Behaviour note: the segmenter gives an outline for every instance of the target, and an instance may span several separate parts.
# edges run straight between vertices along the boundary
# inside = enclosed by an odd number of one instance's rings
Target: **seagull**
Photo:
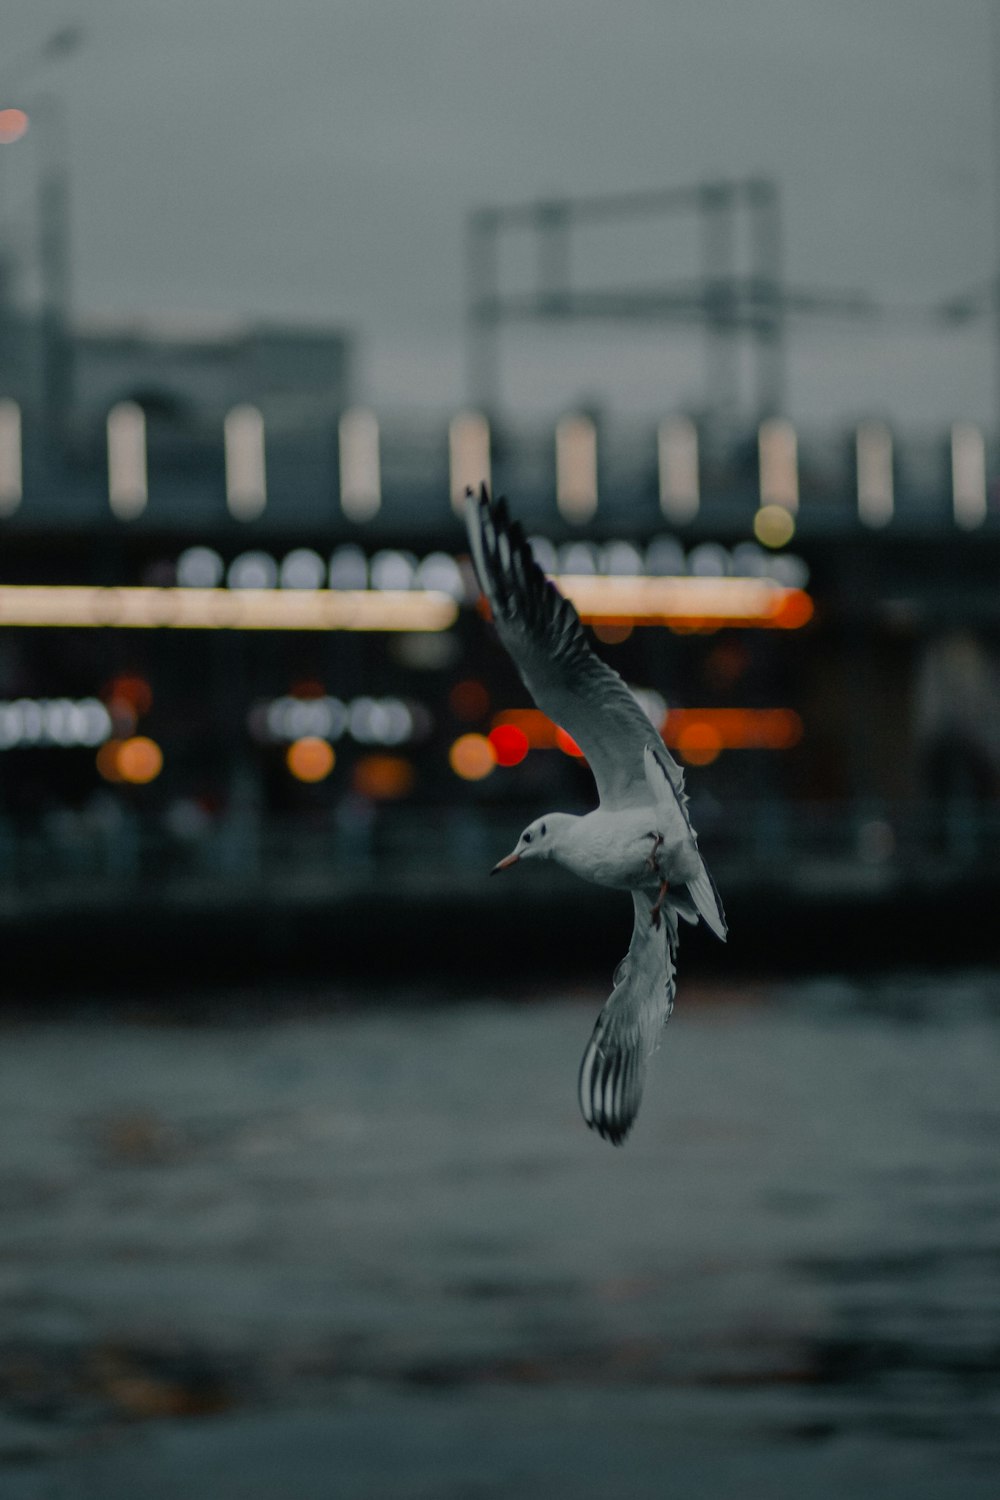
[[[695,925],[700,919],[724,942],[728,931],[721,900],[700,852],[688,811],[683,772],[620,675],[592,651],[575,608],[539,568],[519,523],[510,519],[504,498],[491,499],[484,484],[477,495],[466,491],[466,520],[473,565],[501,640],[538,707],[577,742],[596,780],[600,806],[583,816],[554,811],[534,820],[522,833],[513,851],[495,865],[493,875],[531,859],[552,859],[587,881],[632,892],[635,921],[628,953],[615,970],[612,993],[602,1009],[583,1056],[579,1076],[579,1101],[585,1123],[613,1145],[623,1145],[639,1111],[647,1064],[674,1006],[679,918]]]

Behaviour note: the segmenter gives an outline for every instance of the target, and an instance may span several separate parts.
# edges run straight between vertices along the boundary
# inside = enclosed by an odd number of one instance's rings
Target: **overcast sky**
[[[378,0],[75,0],[5,0],[0,18],[0,73],[8,102],[23,103],[44,87],[64,100],[71,137],[75,308],[84,315],[228,315],[345,324],[358,332],[362,394],[393,409],[462,402],[462,236],[465,211],[476,204],[690,182],[706,176],[775,175],[783,192],[788,281],[804,286],[863,288],[893,303],[919,308],[985,283],[996,260],[996,150],[989,0]],[[873,408],[908,424],[993,419],[995,380],[992,336],[986,323],[954,334],[811,323],[792,330],[789,413],[805,421],[834,423]],[[701,341],[665,325],[642,332],[512,333],[504,340],[504,391],[514,408],[554,411],[584,397],[643,414],[700,399],[703,378]],[[679,225],[671,232],[618,232],[585,248],[584,265],[609,281],[694,273],[696,241]],[[0,215],[8,241],[30,246],[29,205],[40,130],[4,152]],[[76,55],[28,74],[27,60],[60,22],[83,22],[86,41]]]

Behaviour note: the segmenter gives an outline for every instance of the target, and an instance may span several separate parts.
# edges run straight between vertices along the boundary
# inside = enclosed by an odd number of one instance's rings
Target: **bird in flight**
[[[478,495],[466,492],[466,519],[473,564],[499,636],[539,708],[576,741],[596,779],[599,807],[581,817],[555,811],[536,819],[523,831],[514,850],[495,866],[493,874],[530,859],[553,859],[584,879],[633,893],[634,923],[629,951],[615,970],[612,993],[600,1013],[579,1070],[579,1100],[585,1123],[614,1145],[623,1144],[638,1114],[648,1060],[673,1009],[679,918],[695,925],[700,918],[724,942],[728,933],[721,900],[701,855],[688,812],[683,773],[620,675],[592,651],[575,609],[538,567],[519,523],[510,519],[504,498],[491,499],[484,484]]]

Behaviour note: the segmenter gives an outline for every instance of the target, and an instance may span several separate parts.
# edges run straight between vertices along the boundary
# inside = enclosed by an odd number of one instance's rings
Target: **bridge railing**
[[[171,423],[130,404],[129,423],[113,408],[105,430],[88,426],[57,451],[34,422],[8,401],[0,403],[0,525],[189,528],[258,522],[276,527],[409,534],[456,529],[453,495],[484,478],[513,496],[531,524],[565,532],[670,527],[705,529],[748,526],[759,506],[774,500],[795,510],[805,528],[961,529],[971,532],[1000,526],[999,462],[995,446],[973,423],[934,433],[898,433],[881,420],[863,421],[853,428],[797,429],[787,421],[723,428],[676,415],[659,421],[618,420],[581,412],[551,423],[463,418],[365,415],[363,424],[345,425],[345,414],[238,408],[246,421]],[[360,524],[345,495],[348,432],[363,433],[369,490]],[[115,503],[112,454],[115,433],[124,434],[125,504]],[[253,503],[240,490],[249,468]],[[473,447],[455,436],[463,419]]]

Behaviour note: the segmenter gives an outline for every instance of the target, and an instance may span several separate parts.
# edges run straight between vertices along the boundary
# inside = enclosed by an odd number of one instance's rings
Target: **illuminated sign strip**
[[[0,626],[151,628],[317,631],[443,631],[456,620],[457,606],[450,596],[434,591],[283,591],[262,589],[228,590],[224,589],[18,585],[0,585]]]
[[[560,590],[573,602],[585,623],[609,622],[639,624],[713,623],[797,629],[812,617],[813,605],[809,595],[800,589],[785,587],[765,579],[721,577],[621,577],[566,575],[555,578]]]
[[[0,585],[0,625],[31,627],[91,627],[328,631],[442,631],[455,624],[458,605],[446,592],[434,590],[307,590]],[[677,577],[612,577],[564,574],[556,581],[587,623],[667,624],[681,629],[733,625],[795,629],[813,617],[813,602],[804,590],[782,586],[766,579]]]

